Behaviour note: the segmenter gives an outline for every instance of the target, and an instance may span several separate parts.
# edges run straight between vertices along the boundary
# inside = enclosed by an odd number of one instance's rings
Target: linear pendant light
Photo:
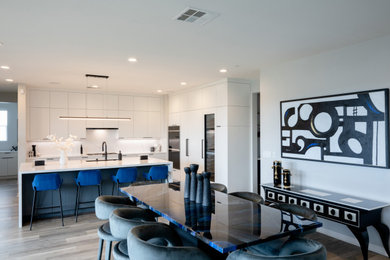
[[[75,116],[59,116],[59,119],[64,120],[104,120],[121,121],[128,121],[132,119],[129,117],[97,117],[79,116],[81,117]]]
[[[59,116],[59,119],[64,120],[95,120],[114,121],[129,121],[132,119],[129,117],[98,117],[80,116]],[[88,79],[89,77],[98,78],[102,78],[106,79],[106,86],[107,84],[107,80],[109,77],[110,76],[103,75],[85,74],[85,76],[87,80],[87,88],[89,87],[88,83]]]

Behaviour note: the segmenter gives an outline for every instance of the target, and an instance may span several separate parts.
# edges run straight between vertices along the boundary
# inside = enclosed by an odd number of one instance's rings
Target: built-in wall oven
[[[168,126],[168,144],[169,150],[168,148],[169,156],[168,154],[169,161],[173,161],[173,168],[175,169],[179,169],[180,171],[180,126]]]

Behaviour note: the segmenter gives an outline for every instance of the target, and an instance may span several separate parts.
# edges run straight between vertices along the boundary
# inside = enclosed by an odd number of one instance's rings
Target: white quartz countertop
[[[29,157],[26,159],[31,160],[36,160],[51,159],[55,159],[60,157],[59,154],[43,154],[45,155],[40,155],[36,157]],[[166,151],[162,151],[160,152],[146,152],[122,153],[123,156],[136,156],[141,154],[144,155],[148,155],[163,154],[167,153]],[[95,156],[95,157],[98,155],[79,154],[72,154],[68,155],[68,158],[81,158],[79,157],[87,158],[89,155],[90,157]],[[113,154],[109,154],[109,156],[113,156],[115,155]],[[117,156],[117,154],[115,154],[116,158]]]
[[[126,157],[119,161],[99,161],[87,162],[84,160],[69,160],[66,165],[60,165],[58,161],[46,162],[44,166],[35,166],[33,162],[27,162],[21,163],[19,170],[19,175],[24,174],[46,173],[53,172],[57,172],[78,171],[82,170],[105,169],[115,168],[134,167],[146,166],[161,165],[168,165],[170,172],[172,169],[172,163],[173,162],[155,158],[150,158],[145,161],[140,161],[139,157]]]

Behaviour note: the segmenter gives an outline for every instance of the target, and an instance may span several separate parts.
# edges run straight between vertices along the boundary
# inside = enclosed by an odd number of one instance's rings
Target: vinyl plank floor
[[[98,242],[97,229],[104,222],[97,219],[94,214],[85,214],[80,216],[76,224],[74,217],[68,217],[64,218],[65,227],[61,227],[61,218],[38,220],[33,223],[33,230],[29,232],[29,227],[25,226],[21,229],[18,228],[18,217],[17,180],[0,180],[0,259],[79,259],[97,259]],[[327,247],[328,259],[333,260],[353,260],[362,259],[360,248],[355,246],[319,233],[307,235],[323,244]],[[389,259],[383,256],[369,251],[369,260],[380,260]]]

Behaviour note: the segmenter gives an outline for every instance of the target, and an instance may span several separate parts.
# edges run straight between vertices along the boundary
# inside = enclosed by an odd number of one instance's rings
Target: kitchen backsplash
[[[119,152],[119,149],[123,154],[132,153],[147,153],[151,151],[151,147],[155,147],[157,152],[159,151],[158,147],[161,147],[161,140],[157,139],[118,139],[118,130],[87,130],[86,139],[74,141],[75,146],[73,147],[72,151],[67,154],[70,155],[80,155],[80,146],[83,145],[83,154],[92,153],[98,153],[102,152],[102,142],[106,140],[108,152]],[[36,145],[37,154],[40,156],[55,156],[60,154],[56,147],[55,143],[47,141],[41,141],[39,142],[27,142],[28,151],[32,149],[32,145]],[[162,147],[161,151],[163,152],[167,150],[166,148]]]

